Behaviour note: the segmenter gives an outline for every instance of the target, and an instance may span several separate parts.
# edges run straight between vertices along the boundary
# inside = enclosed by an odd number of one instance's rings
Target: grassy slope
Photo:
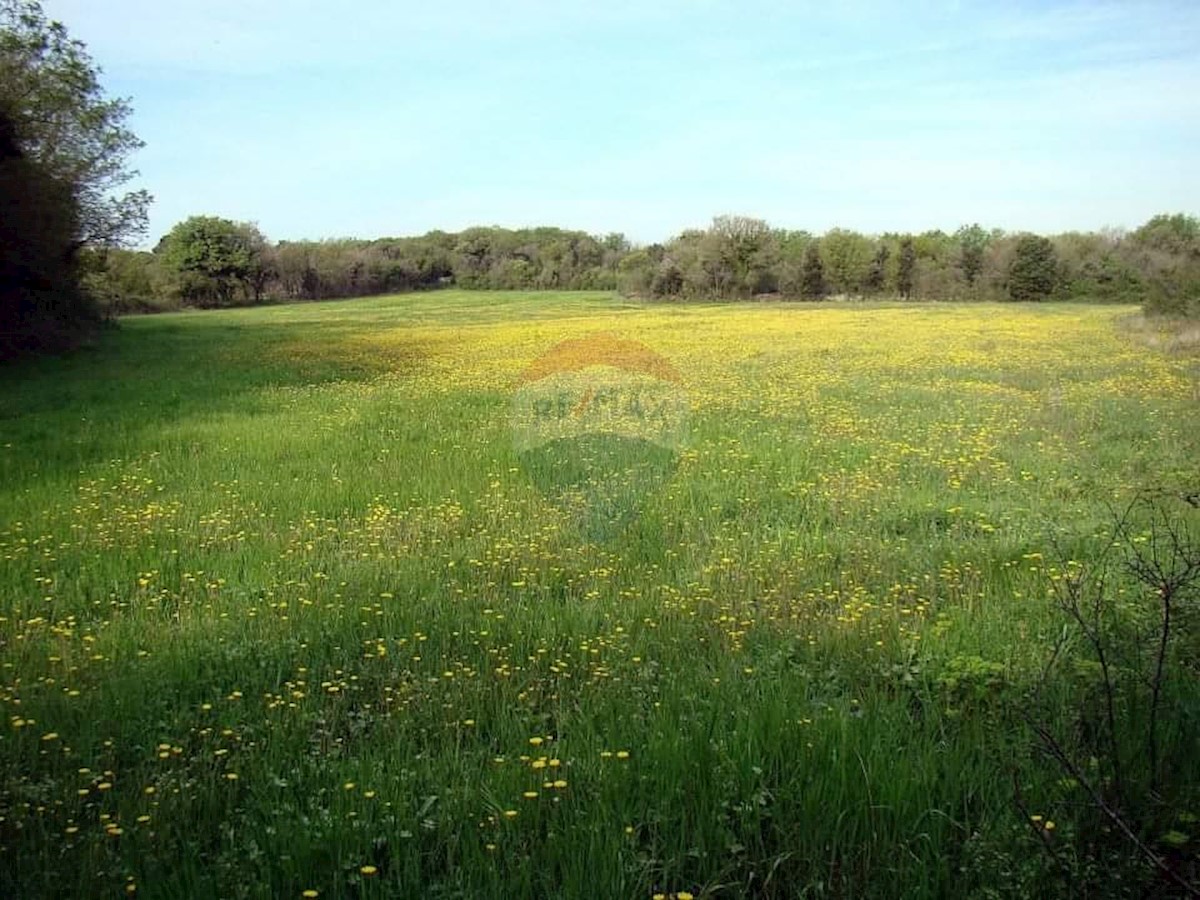
[[[1029,765],[1026,743],[989,702],[939,693],[938,674],[975,657],[1002,665],[1006,684],[1027,683],[1060,625],[1046,606],[1038,559],[1053,528],[1082,556],[1107,502],[1142,484],[1179,482],[1195,474],[1195,365],[1125,341],[1112,322],[1123,310],[1077,306],[793,307],[644,307],[601,295],[445,294],[129,319],[97,351],[3,371],[0,404],[0,773],[0,887],[27,895],[96,896],[136,883],[140,896],[409,896],[647,896],[656,892],[934,896],[986,887],[1033,853],[1036,843],[1012,808],[1008,768],[1019,770],[1027,796],[1071,834],[1072,799],[1055,773]],[[509,441],[509,403],[524,368],[557,341],[602,331],[640,340],[675,363],[691,403],[691,436],[674,472],[628,524],[595,542],[531,483]]]

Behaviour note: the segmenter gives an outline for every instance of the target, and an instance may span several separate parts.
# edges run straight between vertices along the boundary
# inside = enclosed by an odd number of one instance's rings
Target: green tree
[[[682,293],[684,281],[682,272],[672,258],[667,257],[659,264],[654,272],[650,287],[651,293],[656,297],[674,297]]]
[[[1137,245],[1182,256],[1191,256],[1200,258],[1200,218],[1180,213],[1171,215],[1165,214],[1156,215],[1132,233],[1129,238]]]
[[[897,288],[901,297],[906,300],[911,299],[915,285],[916,278],[917,256],[914,239],[910,236],[906,236],[901,239],[898,261],[897,280]]]
[[[802,282],[804,259],[807,247],[813,238],[808,232],[779,229],[773,233],[773,242],[777,249],[777,257],[775,272],[779,291],[786,296],[795,296],[802,295]]]
[[[193,216],[175,226],[156,248],[166,270],[175,277],[174,290],[186,304],[201,306],[228,306],[234,302],[239,288],[246,299],[258,300],[261,295],[261,280],[267,268],[264,252],[266,241],[255,226],[212,216]],[[361,260],[355,260],[351,265],[353,279],[362,278],[364,267]]]
[[[983,270],[985,253],[989,240],[989,235],[978,223],[968,226],[963,226],[956,232],[955,237],[959,245],[959,265],[968,286],[973,286],[976,280]]]
[[[887,276],[887,266],[890,256],[890,249],[886,243],[880,242],[872,258],[871,264],[863,284],[864,290],[869,294],[879,294],[884,290]]]
[[[826,296],[828,291],[820,248],[820,241],[814,240],[808,244],[805,252],[801,277],[801,295],[807,300],[819,300]]]
[[[101,320],[95,306],[79,289],[77,258],[73,241],[77,226],[70,190],[21,153],[12,122],[0,108],[0,359],[31,352],[62,350],[74,344]]]
[[[114,196],[113,192],[133,176],[126,159],[141,144],[124,123],[131,111],[126,101],[106,99],[99,82],[99,74],[82,43],[71,39],[62,23],[48,21],[36,0],[0,0],[0,355],[65,348],[83,339],[102,319],[95,302],[82,289],[80,249],[114,246],[143,230],[149,198],[143,191]]]
[[[657,264],[644,247],[632,251],[621,259],[617,267],[618,290],[624,294],[637,297],[649,295],[652,288]]]
[[[773,236],[770,228],[764,220],[749,217],[725,215],[714,218],[710,232],[711,242],[723,267],[729,274],[728,292],[738,296],[747,296],[773,289],[772,267],[774,262]]]
[[[24,156],[70,192],[76,206],[75,239],[82,246],[122,245],[145,231],[150,196],[144,191],[120,192],[137,173],[129,167],[129,156],[143,144],[126,125],[132,110],[127,100],[107,97],[99,81],[100,73],[82,43],[71,38],[63,24],[47,19],[37,0],[0,0],[0,104],[12,121],[18,145]]]
[[[872,257],[872,245],[871,240],[856,232],[834,227],[821,240],[821,252],[829,287],[834,293],[852,295],[860,293],[869,274]]]
[[[1008,294],[1013,301],[1038,301],[1048,299],[1054,291],[1057,275],[1057,261],[1053,244],[1045,237],[1027,234],[1018,239],[1008,274]]]
[[[85,289],[109,315],[159,311],[176,307],[166,296],[157,257],[150,252],[118,248],[102,248],[98,250],[86,250],[80,255]]]

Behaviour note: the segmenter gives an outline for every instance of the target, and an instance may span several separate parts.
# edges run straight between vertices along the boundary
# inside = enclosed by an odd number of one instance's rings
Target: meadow
[[[1077,305],[644,304],[599,294],[442,293],[125,319],[93,349],[0,370],[0,895],[7,897],[581,898],[1058,896],[1143,895],[1168,890],[1038,744],[1021,719],[1065,624],[1048,588],[1064,566],[1089,564],[1117,508],[1141,488],[1195,488],[1200,445],[1197,357],[1146,345],[1121,325],[1133,308]],[[599,343],[644,347],[686,399],[686,435],[596,510],[591,453],[549,487],[556,443],[533,465],[513,440],[514,398],[549,351]],[[1187,716],[1165,734],[1166,783],[1142,839],[1184,868],[1196,859],[1200,769]],[[1039,694],[1037,714],[1088,760],[1076,714],[1087,689],[1066,678]],[[1174,698],[1196,711],[1195,678]],[[620,458],[605,461],[609,488],[623,473]]]

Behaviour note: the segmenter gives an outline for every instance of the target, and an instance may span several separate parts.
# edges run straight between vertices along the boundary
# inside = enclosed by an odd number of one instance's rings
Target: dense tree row
[[[438,231],[412,238],[269,243],[254,225],[209,217],[194,217],[176,226],[152,252],[109,251],[95,262],[92,287],[121,311],[179,306],[223,306],[277,300],[336,298],[457,286],[470,289],[618,289],[630,295],[662,299],[747,299],[764,296],[797,299],[892,297],[931,300],[1089,300],[1103,302],[1145,302],[1155,311],[1196,312],[1200,299],[1200,219],[1184,215],[1161,215],[1132,232],[1069,233],[1046,237],[965,226],[956,231],[870,236],[839,228],[818,237],[807,232],[776,229],[755,218],[721,216],[708,229],[687,231],[667,243],[633,247],[620,233],[601,238],[555,228],[522,229],[474,228],[456,234]]]
[[[96,255],[91,285],[118,312],[178,306],[224,306],[274,300],[323,299],[433,289],[449,285],[472,289],[508,289],[609,290],[617,288],[618,265],[631,250],[621,234],[597,238],[584,233],[556,228],[519,229],[474,228],[458,233],[435,231],[420,237],[368,240],[336,240],[269,243],[255,225],[199,215],[179,224],[150,252],[110,251]]]
[[[686,232],[667,244],[635,249],[621,260],[619,284],[623,291],[644,296],[707,299],[776,295],[797,299],[886,296],[935,300],[966,299],[1019,300],[1067,299],[1148,303],[1153,309],[1183,311],[1200,301],[1200,219],[1183,215],[1161,215],[1132,232],[1070,233],[1050,237],[989,231],[973,224],[950,234],[937,230],[914,235],[889,234],[871,236],[836,228],[819,237],[803,232],[772,229],[760,220],[719,216],[708,230]]]

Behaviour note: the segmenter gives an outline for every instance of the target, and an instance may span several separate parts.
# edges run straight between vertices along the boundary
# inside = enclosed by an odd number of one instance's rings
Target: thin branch
[[[1045,749],[1059,764],[1084,790],[1090,797],[1092,801],[1131,842],[1143,856],[1173,883],[1182,889],[1189,897],[1200,898],[1200,888],[1186,880],[1172,869],[1169,865],[1141,840],[1124,819],[1107,803],[1102,795],[1095,789],[1050,733],[1025,713],[1025,720],[1042,742]]]

